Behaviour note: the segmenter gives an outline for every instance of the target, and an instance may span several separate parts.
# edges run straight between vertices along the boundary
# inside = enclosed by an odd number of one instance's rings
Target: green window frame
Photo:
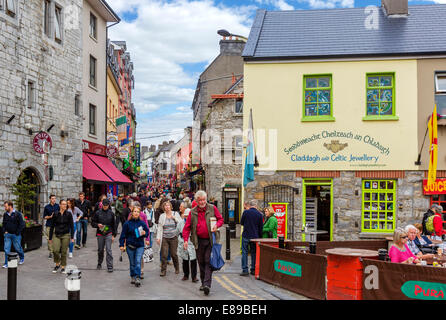
[[[391,233],[395,230],[396,212],[396,180],[386,180],[364,179],[362,183],[362,214],[361,231],[367,233]]]
[[[364,120],[397,120],[400,118],[395,115],[395,73],[366,73],[366,108]]]
[[[302,116],[301,121],[305,122],[314,121],[335,121],[333,114],[333,104],[332,81],[332,74],[318,74],[316,75],[304,75],[303,80],[303,99]]]

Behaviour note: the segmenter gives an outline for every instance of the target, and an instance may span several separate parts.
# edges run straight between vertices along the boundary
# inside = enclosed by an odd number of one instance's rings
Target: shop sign
[[[417,281],[409,281],[405,282],[401,288],[401,291],[408,297],[413,299],[424,300],[445,300],[446,284],[442,283],[427,282]]]
[[[294,263],[281,260],[275,260],[274,263],[274,267],[275,271],[288,275],[296,277],[302,277],[302,266]]]
[[[106,152],[107,156],[111,158],[113,158],[117,156],[118,154],[118,148],[115,146],[108,146]]]
[[[427,179],[423,179],[423,194],[426,195],[431,195],[446,194],[446,179],[437,179],[435,182],[428,186],[427,181]]]
[[[49,151],[52,147],[52,141],[51,137],[48,133],[44,132],[40,132],[34,137],[33,142],[33,147],[36,152],[40,154],[48,153]]]
[[[277,218],[278,224],[277,235],[279,236],[277,237],[282,236],[286,239],[287,239],[287,209],[288,203],[269,203],[269,204],[273,209],[275,213],[275,217]]]
[[[83,151],[89,152],[95,154],[106,156],[106,146],[97,144],[89,141],[83,140],[82,139],[83,145]]]
[[[141,155],[140,151],[141,147],[140,143],[136,143],[135,146],[135,150],[136,166],[137,172],[140,172],[141,160],[140,154]]]

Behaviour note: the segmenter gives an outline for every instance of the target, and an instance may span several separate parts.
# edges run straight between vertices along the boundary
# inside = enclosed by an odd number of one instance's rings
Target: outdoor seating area
[[[335,241],[319,241],[316,245],[316,253],[312,254],[308,249],[311,243],[307,242],[284,241],[283,248],[279,248],[279,241],[271,239],[254,239],[257,245],[256,278],[310,298],[320,300],[404,300],[408,299],[429,300],[445,300],[446,284],[446,256],[435,254],[433,258],[425,259],[422,264],[412,264],[392,263],[384,253],[389,246],[389,240]]]

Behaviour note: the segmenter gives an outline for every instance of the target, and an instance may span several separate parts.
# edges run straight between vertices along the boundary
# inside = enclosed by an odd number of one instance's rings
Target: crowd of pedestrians
[[[105,259],[107,272],[113,272],[114,262],[112,248],[120,226],[119,246],[121,253],[127,252],[130,268],[130,282],[137,287],[141,286],[144,275],[144,263],[154,262],[153,255],[154,243],[159,251],[160,263],[160,277],[166,277],[169,265],[173,265],[175,274],[183,273],[181,281],[201,282],[200,290],[208,296],[212,283],[212,270],[210,260],[213,244],[220,241],[219,229],[223,224],[223,218],[217,207],[208,201],[206,192],[200,191],[195,193],[171,188],[167,185],[149,185],[138,193],[114,196],[109,192],[100,196],[97,202],[88,201],[84,192],[80,192],[77,199],[57,200],[55,195],[50,195],[49,202],[44,208],[43,214],[44,228],[43,233],[47,240],[48,258],[54,261],[53,273],[66,273],[67,259],[72,259],[76,251],[87,246],[88,223],[94,230],[97,241],[97,269],[101,270]],[[245,210],[242,216],[241,223],[244,228],[242,236],[242,275],[248,275],[248,253],[251,253],[251,275],[255,269],[255,246],[249,245],[251,239],[263,237],[277,237],[277,223],[272,208],[266,208],[264,216],[258,209],[256,199],[245,204]],[[5,212],[3,223],[5,238],[5,263],[3,267],[7,267],[7,256],[12,245],[18,253],[20,260],[19,264],[24,264],[24,254],[20,244],[22,231],[25,226],[24,220],[21,213],[15,210],[12,201],[4,201]]]

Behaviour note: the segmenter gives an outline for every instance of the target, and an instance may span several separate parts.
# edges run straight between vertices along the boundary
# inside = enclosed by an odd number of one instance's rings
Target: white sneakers
[[[68,257],[71,259],[72,257],[73,259],[73,253],[69,253]]]

